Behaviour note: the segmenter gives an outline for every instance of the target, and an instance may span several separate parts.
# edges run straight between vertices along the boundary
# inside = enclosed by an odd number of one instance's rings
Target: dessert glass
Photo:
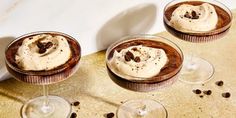
[[[232,14],[230,10],[226,6],[219,2],[214,0],[173,0],[165,6],[164,13],[164,19],[163,19],[165,27],[169,33],[170,33],[178,38],[189,42],[196,43],[203,43],[212,41],[218,39],[222,37],[229,31],[231,24],[232,18]],[[167,11],[175,7],[176,8],[175,4],[176,5],[183,3],[184,2],[191,4],[191,2],[205,2],[209,3],[215,7],[216,11],[219,19],[217,24],[217,26],[219,22],[226,22],[221,26],[209,31],[198,31],[186,32],[180,31],[171,26],[170,19],[169,15],[171,15],[173,11],[170,13],[171,12]],[[194,56],[193,52],[189,53],[191,54],[185,56],[185,58],[182,71],[179,80],[180,80],[189,84],[202,84],[210,80],[212,77],[214,73],[214,67],[211,63],[204,59],[199,57]],[[228,18],[228,20],[224,19],[224,15]],[[222,13],[218,13],[221,10]],[[224,14],[223,13],[224,10]]]
[[[107,71],[110,78],[119,86],[129,90],[140,92],[147,92],[157,90],[164,87],[171,85],[177,80],[178,76],[179,73],[182,67],[183,57],[182,51],[180,49],[176,44],[169,40],[162,37],[155,36],[149,35],[134,35],[132,36],[128,36],[121,39],[109,46],[106,52],[106,61]],[[153,42],[161,44],[159,45],[165,44],[174,49],[176,54],[178,54],[179,58],[179,61],[178,66],[174,67],[173,71],[168,72],[164,74],[160,74],[161,72],[155,76],[154,77],[146,78],[142,78],[128,75],[120,73],[120,72],[115,70],[109,62],[113,55],[114,51],[115,50],[123,44],[132,46],[135,45],[144,45],[139,42],[140,40],[144,42],[152,42],[148,45],[154,47]],[[139,118],[143,117],[148,118],[167,118],[168,114],[167,111],[164,106],[160,103],[154,100],[148,99],[136,99],[132,100],[129,100],[121,105],[118,109],[117,112],[117,117],[120,118],[125,118],[130,117],[135,118]],[[175,62],[176,57],[171,58],[168,63]],[[166,49],[164,49],[165,51],[166,53]],[[134,42],[134,44],[131,43]],[[164,66],[163,69],[164,71]]]
[[[23,105],[21,110],[21,114],[23,118],[47,118],[45,117],[55,118],[64,117],[64,118],[69,116],[71,112],[71,107],[70,103],[66,100],[58,96],[48,95],[48,85],[60,82],[66,79],[74,73],[77,69],[79,60],[80,60],[81,54],[81,49],[79,43],[72,37],[66,34],[60,32],[50,31],[45,31],[40,32],[35,32],[24,35],[17,38],[12,42],[9,45],[6,49],[5,54],[5,58],[6,66],[11,75],[16,79],[23,82],[36,85],[42,85],[43,87],[43,96],[37,97],[32,99],[28,101]],[[18,49],[24,39],[30,37],[37,35],[41,35],[39,34],[49,34],[53,36],[62,36],[66,38],[70,46],[70,51],[71,49],[72,54],[69,60],[65,63],[64,64],[49,70],[42,70],[38,71],[34,70],[24,70],[18,67],[15,62],[15,56]]]

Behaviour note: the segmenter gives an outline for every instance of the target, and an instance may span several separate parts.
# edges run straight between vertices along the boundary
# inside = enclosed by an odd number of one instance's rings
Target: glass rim
[[[68,68],[69,67],[62,66],[65,64],[62,64],[62,65],[55,68],[55,70],[53,69],[47,71],[43,70],[37,70],[39,71],[31,70],[24,70],[16,67],[10,63],[7,59],[6,54],[9,47],[16,42],[27,37],[43,34],[53,34],[57,35],[64,36],[69,39],[75,41],[77,46],[78,46],[79,50],[77,51],[79,51],[79,55],[78,60],[79,61],[81,57],[81,47],[79,43],[76,39],[69,35],[61,32],[55,31],[34,31],[36,32],[32,32],[25,34],[24,34],[16,38],[7,45],[9,46],[6,46],[5,51],[5,62],[9,68],[10,68],[18,73],[25,74],[31,76],[39,76],[50,75],[58,73]],[[71,60],[70,58],[66,63]],[[76,66],[78,64],[77,62]]]
[[[107,68],[109,68],[110,71],[119,77],[127,81],[141,83],[145,80],[147,80],[147,83],[151,82],[161,82],[167,80],[168,80],[172,77],[176,76],[180,71],[182,67],[184,58],[183,52],[179,46],[177,44],[170,40],[161,36],[157,36],[149,34],[136,34],[134,35],[130,35],[123,37],[119,40],[118,40],[110,45],[107,49],[106,51],[106,55],[105,57]],[[154,81],[151,79],[149,79],[153,77],[147,77],[148,78],[141,77],[137,77],[125,74],[125,76],[118,73],[113,70],[115,69],[111,69],[110,66],[111,66],[108,62],[109,58],[108,60],[109,55],[112,50],[113,49],[118,45],[126,42],[135,40],[139,40],[141,38],[143,40],[155,41],[160,42],[154,39],[164,39],[165,41],[169,42],[168,43],[163,42],[161,43],[164,43],[170,46],[169,43],[171,44],[175,46],[176,47],[171,46],[171,47],[175,49],[178,53],[180,55],[181,59],[182,60],[180,65],[177,70],[176,73],[173,74],[173,76],[171,76],[168,78],[161,81]],[[169,75],[172,75],[171,72],[162,76],[160,77],[165,77]],[[131,78],[133,79],[126,79],[126,77]],[[139,79],[134,79],[137,78]],[[156,76],[152,76],[154,77]]]
[[[166,24],[176,30],[182,33],[193,35],[197,35],[196,36],[204,34],[205,35],[212,35],[217,34],[223,32],[228,29],[229,29],[232,23],[233,15],[232,16],[232,11],[225,5],[217,0],[174,0],[173,0],[169,2],[165,5],[163,13],[163,19]],[[182,2],[188,2],[190,1],[201,1],[203,2],[212,4],[217,6],[221,8],[227,12],[230,17],[230,22],[226,25],[218,29],[214,29],[209,31],[200,31],[184,32],[176,29],[170,25],[170,21],[167,18],[165,14],[165,12],[170,6],[171,5],[171,6],[175,5]],[[178,2],[172,5],[170,4],[177,1],[178,1]],[[215,4],[212,2],[216,2],[217,4]],[[224,7],[222,7],[218,6],[221,5]],[[219,4],[220,5],[216,5],[218,4]]]

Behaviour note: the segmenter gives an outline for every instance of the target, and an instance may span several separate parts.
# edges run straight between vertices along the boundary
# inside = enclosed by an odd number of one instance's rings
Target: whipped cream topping
[[[137,46],[132,46],[125,49],[123,49],[119,52],[118,53],[115,49],[113,56],[109,61],[109,62],[114,69],[118,72],[123,74],[135,77],[146,78],[152,77],[158,74],[159,74],[160,71],[165,65],[168,61],[168,58],[164,50],[162,49],[160,49],[139,45]]]
[[[196,6],[191,5],[187,4],[180,5],[178,8],[176,8],[172,14],[170,22],[170,25],[174,27],[177,30],[185,32],[200,31],[209,31],[215,29],[218,21],[218,17],[214,7],[208,3],[203,3],[203,4]]]
[[[59,66],[67,62],[71,56],[71,50],[66,38],[62,36],[54,36],[47,34],[41,34],[35,36],[24,39],[21,46],[18,49],[17,53],[15,57],[16,62],[21,69],[26,70],[37,70],[35,71],[42,70],[49,70]]]

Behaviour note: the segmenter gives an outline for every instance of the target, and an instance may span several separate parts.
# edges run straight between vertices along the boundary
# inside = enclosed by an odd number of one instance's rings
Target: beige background
[[[163,104],[167,109],[169,114],[169,118],[236,118],[236,80],[235,76],[236,66],[236,56],[235,52],[236,46],[236,23],[235,18],[232,23],[232,27],[228,34],[224,38],[210,43],[200,44],[194,44],[179,40],[166,32],[161,33],[156,35],[163,36],[177,43],[185,53],[187,53],[192,50],[215,65],[215,74],[212,80],[204,85],[188,85],[179,81],[171,86],[153,92],[145,93],[139,93],[123,89],[111,81],[107,74],[105,66],[105,52],[103,51],[82,57],[79,69],[72,77],[65,81],[54,85],[50,85],[50,94],[58,95],[67,99],[71,102],[76,101],[80,101],[80,108],[78,111],[79,118],[104,118],[104,114],[111,112],[115,112],[122,101],[125,101],[129,99],[146,98],[157,100]],[[0,82],[0,118],[20,118],[20,109],[24,102],[30,99],[41,95],[40,86],[36,86],[23,83],[12,78],[7,80]],[[210,89],[213,91],[212,95],[201,98],[192,92],[192,90],[197,88],[204,90]],[[227,99],[222,97],[221,93],[227,91],[231,92],[231,97]],[[219,87],[214,84],[219,80],[223,80],[225,83],[223,87]],[[236,11],[234,11],[234,18],[236,14]],[[73,109],[76,111],[77,107]]]

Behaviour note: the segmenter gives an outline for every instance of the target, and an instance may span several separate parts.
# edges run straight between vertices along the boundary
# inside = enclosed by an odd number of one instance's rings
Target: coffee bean
[[[193,11],[191,12],[192,18],[193,19],[198,19],[199,17],[195,11]]]
[[[206,90],[208,91],[203,91],[203,93],[207,95],[211,95],[212,93],[212,91],[210,90]]]
[[[137,48],[135,47],[131,49],[134,51],[137,51]]]
[[[74,106],[77,106],[81,103],[78,101],[74,102],[73,103]]]
[[[201,94],[201,90],[197,89],[192,91],[196,94]]]
[[[113,118],[114,117],[114,113],[110,112],[112,113],[109,113],[105,116],[108,118]]]
[[[126,51],[125,58],[126,61],[130,61],[135,58],[134,57],[134,56],[132,52],[128,51],[127,53]]]
[[[135,63],[136,62],[140,62],[141,61],[140,56],[139,58],[138,56],[134,58]]]
[[[78,115],[74,112],[73,112],[70,117],[71,118],[76,118],[77,116]]]
[[[224,83],[221,79],[219,82],[218,80],[215,84],[219,86],[223,86]]]
[[[37,44],[38,49],[39,48],[43,48],[44,46],[44,44],[38,41]]]
[[[52,42],[48,42],[47,44],[46,42],[45,48],[47,49],[53,46],[53,43]]]
[[[123,56],[125,57],[125,61],[131,61],[131,58],[127,55]]]
[[[228,98],[232,95],[228,92],[224,92],[226,93],[222,93],[222,97],[227,98]]]
[[[39,48],[39,53],[41,54],[46,52],[46,48]]]

